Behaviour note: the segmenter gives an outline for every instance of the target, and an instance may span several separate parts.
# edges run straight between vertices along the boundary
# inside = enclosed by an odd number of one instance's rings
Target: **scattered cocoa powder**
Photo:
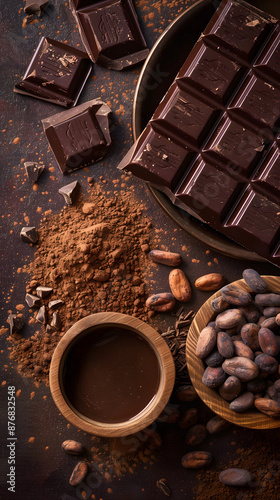
[[[88,200],[81,195],[76,205],[66,207],[58,214],[45,219],[39,230],[39,242],[33,262],[26,270],[30,273],[31,278],[26,288],[27,292],[35,295],[37,286],[47,286],[53,288],[53,293],[41,301],[47,308],[49,301],[60,299],[65,303],[57,309],[61,322],[60,331],[50,326],[53,312],[49,310],[47,314],[47,324],[30,336],[18,334],[11,335],[7,338],[12,343],[11,358],[18,362],[18,370],[27,376],[32,376],[37,381],[43,380],[48,383],[49,367],[53,351],[61,337],[74,322],[92,313],[103,311],[114,311],[129,314],[147,321],[150,316],[145,306],[146,294],[145,276],[150,264],[149,258],[141,249],[141,245],[149,245],[150,241],[149,235],[151,224],[143,214],[143,208],[133,198],[132,193],[125,191],[105,192],[106,187],[95,184]],[[38,310],[31,309],[29,324],[35,323]]]

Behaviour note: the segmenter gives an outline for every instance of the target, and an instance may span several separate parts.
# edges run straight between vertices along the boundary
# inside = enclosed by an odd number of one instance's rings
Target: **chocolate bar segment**
[[[135,10],[131,0],[104,0],[100,2],[96,2],[87,0],[71,0],[72,11],[77,21],[80,33],[84,44],[89,55],[93,61],[110,69],[121,70],[136,64],[144,60],[148,54],[148,50],[142,33],[139,24]]]
[[[159,105],[148,125],[121,163],[119,168],[131,171],[165,193],[174,204],[199,218],[235,241],[280,266],[280,131],[280,26],[277,20],[240,0],[222,0],[212,20],[188,57],[170,88]]]
[[[62,173],[65,174],[82,167],[86,166],[99,160],[104,157],[111,142],[109,127],[109,116],[111,111],[109,107],[101,101],[96,99],[78,106],[74,109],[65,111],[42,120],[44,131],[55,156]]]
[[[20,93],[35,97],[55,103],[68,108],[75,105],[91,71],[92,64],[86,53],[75,48],[47,37],[42,37],[40,42],[25,73],[21,82],[15,84],[14,91]]]

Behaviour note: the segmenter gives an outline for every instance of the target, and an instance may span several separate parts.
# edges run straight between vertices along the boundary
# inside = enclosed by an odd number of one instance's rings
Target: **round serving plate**
[[[170,24],[160,37],[152,49],[141,71],[135,93],[133,109],[133,127],[134,141],[138,138],[174,79],[180,68],[190,52],[201,33],[209,22],[220,2],[219,0],[200,0],[186,10]],[[213,229],[193,216],[175,206],[165,194],[150,186],[149,187],[154,197],[167,214],[186,232],[209,247],[221,253],[238,259],[265,262],[263,258],[237,244]],[[250,0],[249,3],[275,16],[280,18],[280,4],[274,0]]]

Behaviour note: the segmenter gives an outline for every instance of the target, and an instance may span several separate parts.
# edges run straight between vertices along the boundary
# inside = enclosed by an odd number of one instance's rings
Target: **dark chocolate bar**
[[[77,169],[91,164],[101,159],[106,153],[111,143],[109,128],[109,116],[111,111],[108,105],[97,99],[79,105],[71,110],[67,110],[42,120],[44,131],[63,175]]]
[[[48,37],[42,37],[38,46],[26,71],[21,82],[15,84],[14,92],[20,93],[39,98],[68,108],[74,106],[77,102],[81,92],[92,69],[92,64],[86,53],[66,44],[52,39]]]
[[[241,0],[223,0],[202,36],[196,44],[146,128],[119,166],[150,183],[167,194],[174,204],[195,215],[235,241],[280,266],[280,40],[280,26],[279,21]]]
[[[148,56],[148,51],[145,40],[141,31],[136,13],[133,4],[131,0],[103,0],[99,2],[92,0],[70,0],[71,9],[77,21],[82,40],[90,58],[95,62],[110,69],[117,70],[121,70],[136,64],[144,60]]]

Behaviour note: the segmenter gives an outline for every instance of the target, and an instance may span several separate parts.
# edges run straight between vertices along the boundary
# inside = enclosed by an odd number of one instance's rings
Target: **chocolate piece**
[[[36,321],[41,322],[39,323],[46,324],[47,322],[47,313],[46,306],[44,305],[42,306],[41,306],[36,316]]]
[[[55,309],[63,305],[64,305],[64,301],[59,299],[55,300],[53,300],[48,303],[48,308],[51,309]]]
[[[56,330],[60,330],[62,326],[62,324],[59,313],[58,312],[54,312],[52,316],[52,320],[51,321],[50,326]]]
[[[50,287],[48,287],[40,286],[36,288],[36,293],[38,297],[43,298],[47,297],[49,294],[53,292],[53,289]]]
[[[21,230],[20,234],[22,242],[32,243],[34,244],[38,242],[39,237],[38,233],[35,228],[36,227],[23,227]]]
[[[76,104],[82,90],[91,71],[92,66],[91,62],[86,53],[75,48],[47,37],[42,37],[40,42],[25,73],[21,82],[15,84],[14,91],[20,93],[35,97],[55,103],[68,108]]]
[[[8,319],[9,324],[10,328],[10,334],[18,333],[23,327],[24,325],[24,319],[20,316],[15,315],[17,314],[9,314]]]
[[[48,5],[48,0],[35,0],[37,1],[30,0],[26,0],[25,6],[24,8],[24,12],[29,15],[36,14],[39,16],[45,11]]]
[[[95,99],[78,106],[74,109],[62,112],[42,120],[44,130],[57,161],[61,171],[65,174],[77,169],[91,164],[103,158],[106,153],[111,143],[109,127],[109,118],[111,111],[107,105],[98,99]]]
[[[35,162],[24,162],[24,166],[28,177],[33,183],[37,182],[38,179],[41,174],[44,170],[45,169],[45,165]]]
[[[61,188],[60,188],[58,192],[63,195],[64,198],[67,205],[72,205],[77,193],[78,189],[79,189],[79,185],[78,181],[75,181]]]
[[[149,51],[139,25],[136,13],[133,4],[131,0],[106,0],[97,3],[89,0],[71,0],[70,3],[71,8],[77,22],[82,40],[90,58],[95,62],[114,70],[121,70],[136,64],[146,59]]]
[[[201,38],[196,44],[144,131],[118,167],[124,169],[147,181],[165,193],[174,204],[199,218],[235,241],[280,266],[280,134],[278,128],[280,124],[280,25],[279,21],[241,0],[223,0]]]
[[[30,308],[36,307],[40,307],[41,303],[41,302],[40,298],[31,294],[27,293],[25,297],[25,299],[27,303]]]

